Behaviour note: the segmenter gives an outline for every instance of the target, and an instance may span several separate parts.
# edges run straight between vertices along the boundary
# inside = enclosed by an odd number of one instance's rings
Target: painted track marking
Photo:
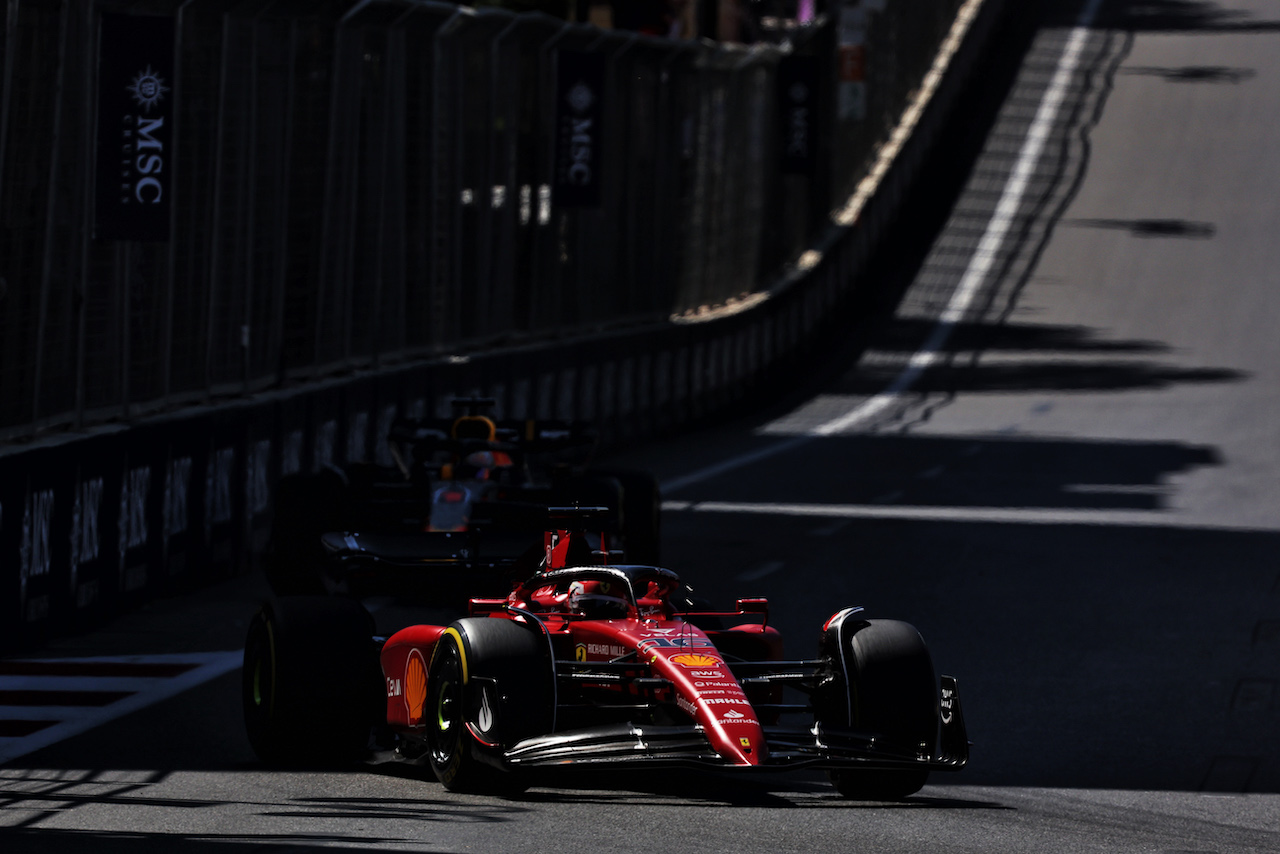
[[[0,660],[0,765],[176,695],[239,668],[244,654],[239,650],[220,652],[74,659]]]
[[[1142,527],[1187,527],[1186,518],[1160,511],[1030,507],[842,504],[707,501],[665,501],[663,511],[732,514],[759,514],[826,519],[888,519],[969,523],[1034,524]],[[1197,521],[1196,529],[1243,531],[1265,530],[1251,525]]]

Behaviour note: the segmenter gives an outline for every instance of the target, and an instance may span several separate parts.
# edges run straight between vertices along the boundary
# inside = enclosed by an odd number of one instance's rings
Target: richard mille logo
[[[164,85],[164,80],[148,65],[146,70],[138,73],[126,90],[130,93],[134,100],[145,112],[149,113],[170,89]]]

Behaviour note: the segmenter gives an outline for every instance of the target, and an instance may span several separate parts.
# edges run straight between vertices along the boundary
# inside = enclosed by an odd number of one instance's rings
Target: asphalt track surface
[[[1107,1],[1021,4],[960,123],[947,137],[948,151],[865,285],[866,298],[824,360],[749,417],[628,454],[666,482],[665,561],[715,601],[765,594],[793,655],[810,655],[822,619],[846,604],[915,623],[930,643],[938,670],[958,676],[974,751],[968,770],[934,777],[921,794],[900,804],[843,802],[817,773],[746,778],[690,773],[554,781],[514,800],[451,796],[422,771],[382,757],[344,773],[281,773],[257,765],[240,729],[235,671],[0,765],[0,846],[5,851],[548,851],[763,851],[1280,852],[1280,336],[1273,330],[1280,312],[1280,2]],[[262,587],[244,578],[194,598],[158,602],[101,633],[54,644],[46,657],[188,655],[234,650]],[[1008,192],[1031,137],[1040,147],[1018,193]],[[1063,67],[1069,69],[1056,110],[1041,110]],[[394,606],[377,613],[384,625],[406,618]],[[115,685],[165,695],[140,681]]]

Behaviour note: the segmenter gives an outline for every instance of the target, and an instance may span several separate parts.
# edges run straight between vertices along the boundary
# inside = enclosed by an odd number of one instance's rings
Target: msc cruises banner
[[[601,148],[603,140],[602,109],[605,81],[606,57],[600,54],[563,50],[558,53],[556,83],[556,128],[554,201],[560,208],[597,208],[601,203],[602,161]]]
[[[777,71],[781,168],[784,173],[797,174],[812,174],[817,161],[818,103],[819,67],[815,57],[790,55],[780,59]]]
[[[98,87],[97,165],[94,237],[109,240],[168,241],[169,234],[172,170],[173,81],[174,73],[174,18],[103,13],[102,17]]]

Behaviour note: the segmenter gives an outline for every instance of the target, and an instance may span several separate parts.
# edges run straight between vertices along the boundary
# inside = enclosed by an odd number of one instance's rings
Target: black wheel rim
[[[456,649],[450,648],[432,678],[428,724],[431,734],[430,742],[432,763],[438,771],[447,768],[457,761],[456,755],[462,746],[461,730],[465,724],[461,674],[461,670]]]
[[[273,634],[269,622],[260,615],[255,620],[246,639],[246,646],[242,677],[242,703],[247,736],[257,755],[266,758],[274,749],[272,730],[275,701],[276,666]]]
[[[272,709],[274,694],[274,668],[271,629],[266,621],[259,621],[250,634],[247,643],[244,679],[244,698],[246,706],[256,718],[269,718]]]

